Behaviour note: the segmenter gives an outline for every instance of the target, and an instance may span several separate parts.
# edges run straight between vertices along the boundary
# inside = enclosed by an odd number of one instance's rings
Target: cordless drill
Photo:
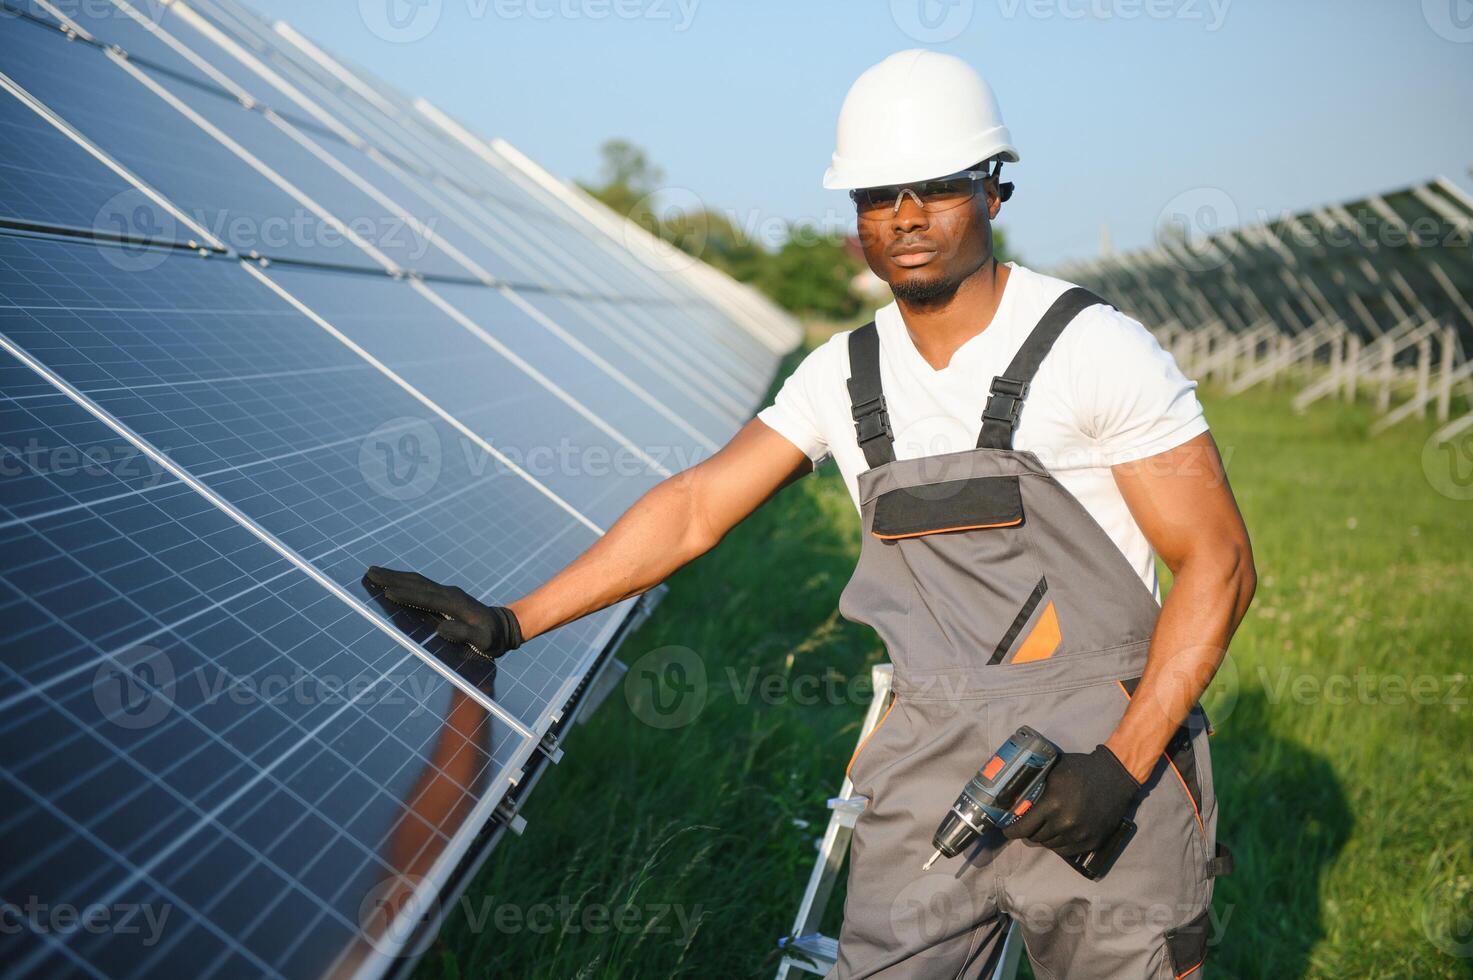
[[[1044,791],[1047,773],[1058,760],[1060,749],[1030,726],[1022,726],[997,750],[966,785],[939,825],[933,838],[934,852],[922,869],[928,871],[941,856],[952,858],[961,853],[991,827],[1006,828],[1026,813]],[[1098,849],[1063,859],[1088,879],[1097,880],[1106,874],[1135,831],[1135,823],[1124,818],[1119,827]]]

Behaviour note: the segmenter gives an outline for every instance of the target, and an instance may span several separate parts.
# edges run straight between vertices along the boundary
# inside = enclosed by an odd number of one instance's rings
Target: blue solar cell
[[[630,229],[627,243],[591,226],[561,203],[545,199],[545,191],[499,170],[453,146],[444,152],[458,156],[459,162],[431,153],[430,163],[460,176],[440,193],[460,204],[453,212],[467,216],[495,240],[514,250],[510,259],[519,269],[508,278],[519,281],[547,282],[562,290],[601,296],[617,296],[629,302],[629,314],[645,328],[678,340],[679,346],[701,357],[719,385],[728,370],[741,379],[736,389],[747,408],[763,395],[775,363],[773,352],[745,330],[733,329],[732,318],[686,284],[679,273],[697,258],[678,254],[667,260],[644,260],[630,250],[639,233]],[[433,134],[421,132],[416,147],[426,147]]]
[[[581,292],[617,296],[641,302],[640,315],[662,323],[681,338],[681,342],[721,352],[721,358],[734,358],[744,370],[771,373],[773,354],[743,330],[735,330],[729,317],[712,306],[711,301],[691,288],[680,275],[684,265],[698,260],[678,253],[670,259],[650,259],[632,249],[643,234],[630,228],[625,238],[605,232],[517,172],[509,162],[497,167],[452,146],[446,153],[456,153],[482,196],[469,207],[493,212],[487,220],[515,228],[525,240],[521,255],[532,265],[549,268],[557,286]],[[535,209],[533,220],[523,221],[507,213],[501,202],[515,200]],[[757,386],[765,392],[765,382]]]
[[[5,814],[6,861],[0,864],[0,893],[19,906],[50,911],[62,903],[102,915],[136,915],[145,930],[57,931],[43,910],[29,929],[0,934],[0,956],[18,974],[82,962],[109,975],[204,975],[233,962],[260,974],[317,975],[364,943],[361,914],[396,876],[424,876],[439,857],[463,849],[531,743],[192,489],[169,476],[143,483],[106,464],[86,475],[96,486],[82,487],[69,462],[89,449],[113,451],[122,440],[57,389],[11,397],[8,386],[0,400],[0,436],[33,505],[0,518],[0,608],[8,627],[0,648],[0,813]],[[28,370],[0,351],[0,376],[8,380]]]
[[[488,246],[476,225],[461,222],[454,196],[426,187],[427,171],[416,174],[411,151],[398,146],[387,160],[374,159],[331,135],[315,121],[307,121],[289,97],[241,62],[223,53],[216,43],[165,9],[149,13],[173,39],[213,63],[213,67],[252,95],[257,101],[288,117],[296,127],[306,132],[326,150],[425,223],[436,236],[445,239],[496,278],[542,282],[546,277],[539,272],[519,274],[509,263],[506,245]],[[121,29],[110,14],[82,23],[99,36],[113,37],[123,49],[146,51],[145,57],[180,76],[189,77],[206,87],[224,92],[161,39],[130,20]],[[233,32],[255,55],[269,57],[277,51],[276,42],[268,45],[253,33]],[[285,74],[289,80],[311,88],[317,83],[298,74],[294,63]],[[466,270],[457,264],[448,270],[442,267],[435,270],[454,275],[467,275]],[[172,90],[184,97],[177,84],[166,82]]]
[[[236,249],[299,260],[381,268],[377,262],[181,114],[91,45],[67,42],[54,31],[20,20],[0,20],[0,62],[8,75],[86,137],[167,198],[203,228]],[[149,238],[150,228],[135,231]]]
[[[289,97],[233,57],[225,56],[216,43],[164,8],[145,13],[165,33],[197,55],[212,60],[214,69],[248,92],[259,104],[272,106],[327,151],[425,224],[434,237],[444,239],[495,278],[543,283],[547,276],[511,262],[516,252],[505,243],[486,244],[484,230],[461,219],[454,196],[429,188],[405,158],[412,152],[401,148],[399,160],[378,160],[341,141],[314,121],[307,121]],[[194,66],[158,35],[105,3],[105,9],[79,11],[74,19],[96,36],[142,56],[148,66],[159,65],[175,77],[160,77],[160,83],[218,123],[223,119],[241,127],[251,125],[224,114],[208,97],[196,100],[178,79],[190,79],[198,91],[212,91],[224,98],[230,93]],[[382,208],[365,206],[363,197],[334,177],[325,184],[302,180],[303,189],[338,213],[376,215]],[[280,133],[269,134],[264,142],[233,131],[248,147],[271,162],[270,150],[302,160],[300,148],[282,146]],[[470,271],[431,250],[429,271],[465,277]],[[418,250],[424,236],[419,233],[399,234],[379,220],[372,226],[394,238],[407,239],[408,247]],[[307,160],[307,171],[280,163],[281,169],[294,177],[323,169],[320,161]],[[390,241],[386,250],[405,249]],[[394,255],[405,265],[419,264]]]
[[[628,257],[588,239],[588,228],[580,221],[571,221],[565,209],[548,202],[455,143],[408,104],[399,102],[400,116],[389,116],[383,110],[383,102],[374,103],[332,76],[251,13],[237,6],[206,3],[195,4],[197,11],[299,87],[341,121],[398,159],[414,161],[454,183],[473,198],[470,207],[485,206],[500,214],[533,222],[505,240],[525,254],[530,243],[533,255],[554,260],[549,276],[561,261],[537,246],[536,240],[552,241],[565,257],[599,268],[603,275],[617,277],[613,293],[657,299],[661,292],[646,271],[630,266]],[[179,39],[198,48],[205,39],[179,29]],[[706,302],[688,291],[681,296],[689,302]],[[382,98],[399,98],[381,87]]]
[[[571,236],[573,229],[563,226],[560,219],[532,220],[496,208],[495,203],[471,198],[452,188],[436,188],[437,192],[460,203],[452,211],[502,253],[511,270],[501,274],[515,282],[548,281],[555,287],[550,292],[565,292],[585,298],[618,297],[618,304],[603,305],[595,318],[586,304],[576,303],[556,315],[573,330],[593,330],[589,343],[604,344],[600,353],[614,361],[624,357],[657,366],[666,384],[691,394],[726,423],[747,416],[766,389],[766,377],[751,363],[750,338],[731,340],[731,321],[716,317],[710,305],[692,301],[673,290],[664,296],[651,293],[646,285],[623,278],[617,268],[610,274],[610,255],[579,258],[558,244],[557,238]],[[761,356],[767,372],[771,370],[772,354],[766,350]],[[538,303],[540,294],[528,292],[525,298]]]

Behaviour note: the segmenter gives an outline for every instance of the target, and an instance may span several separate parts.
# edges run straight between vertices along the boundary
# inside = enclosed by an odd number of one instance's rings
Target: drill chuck
[[[952,859],[961,853],[995,822],[977,801],[964,791],[953,806],[944,816],[933,837],[933,842],[936,852],[926,866],[927,870],[941,855]]]

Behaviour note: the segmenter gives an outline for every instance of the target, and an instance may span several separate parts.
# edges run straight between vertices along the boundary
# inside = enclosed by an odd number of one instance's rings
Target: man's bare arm
[[[733,528],[779,490],[813,469],[807,456],[760,420],[752,419],[715,455],[665,480],[645,493],[587,550],[539,588],[510,604],[526,640],[658,585],[678,569],[711,549]]]
[[[1173,573],[1173,582],[1154,631],[1145,671],[1123,719],[1106,744],[1137,781],[1145,782],[1171,737],[1210,682],[1225,655],[1228,643],[1251,602],[1256,581],[1251,545],[1214,441],[1207,432],[1174,449],[1144,460],[1115,466],[1112,471],[1129,509],[1154,549]]]

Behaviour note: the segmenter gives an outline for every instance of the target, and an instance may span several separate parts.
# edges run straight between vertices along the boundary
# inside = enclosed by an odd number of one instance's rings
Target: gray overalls
[[[992,381],[977,449],[896,461],[880,381],[878,335],[872,323],[851,334],[849,389],[858,438],[870,467],[858,479],[864,536],[858,565],[839,602],[843,616],[876,629],[894,664],[894,700],[850,765],[855,792],[870,799],[853,832],[849,890],[834,977],[980,977],[991,967],[1010,917],[1019,921],[1035,971],[1042,980],[1200,977],[1214,875],[1228,871],[1231,857],[1216,850],[1216,811],[1204,714],[1198,706],[1174,738],[1130,813],[1139,829],[1107,876],[1092,883],[1046,848],[987,834],[968,854],[922,873],[937,823],[987,756],[1022,724],[1030,724],[1066,752],[1088,752],[1112,734],[1143,671],[1159,605],[1115,543],[1031,452],[1012,450],[1012,438],[1032,377],[1054,342],[1078,312],[1102,300],[1076,287],[1054,303],[1023,344],[1005,373]]]

